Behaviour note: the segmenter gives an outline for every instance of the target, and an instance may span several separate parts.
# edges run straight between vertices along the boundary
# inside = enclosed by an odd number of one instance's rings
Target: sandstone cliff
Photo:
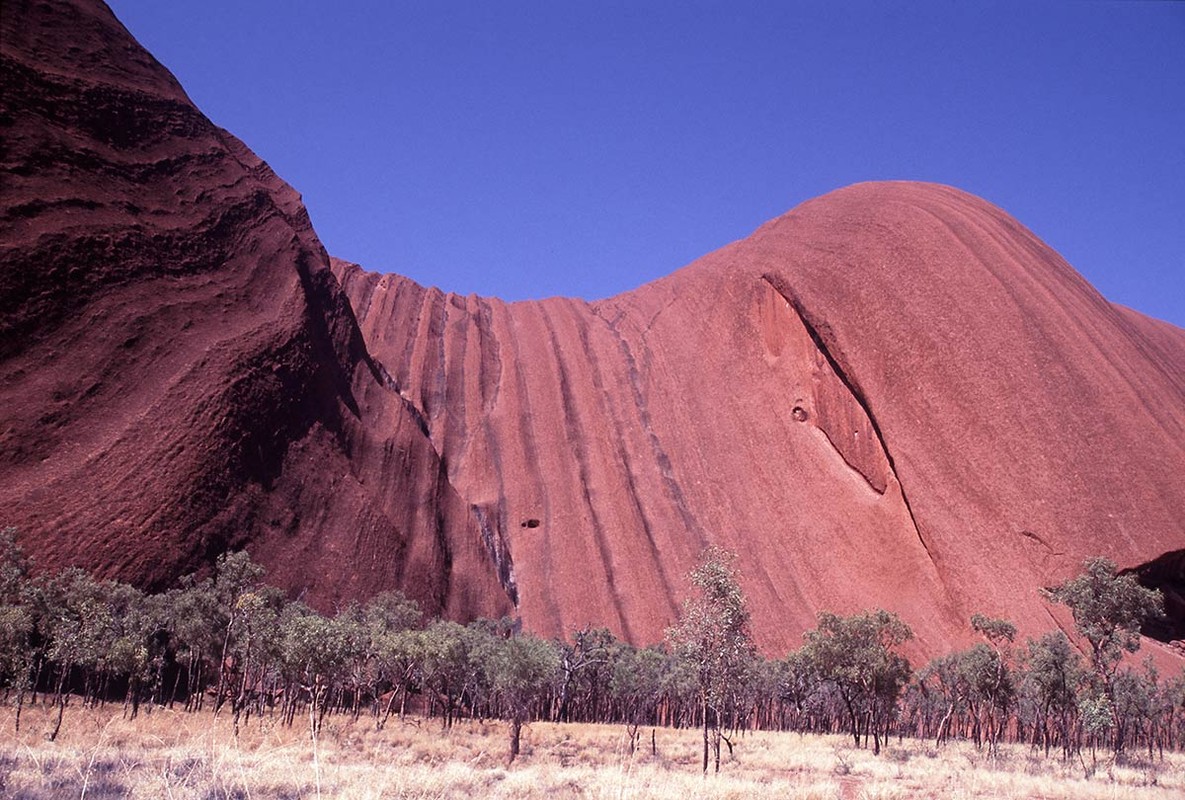
[[[15,524],[40,563],[48,567],[74,564],[155,587],[203,565],[228,548],[248,546],[278,581],[324,605],[400,585],[433,610],[461,615],[510,611],[479,519],[452,489],[415,409],[390,389],[370,357],[297,194],[235,138],[204,119],[169,73],[141,49],[102,3],[5,3],[0,64],[3,185],[0,209],[0,475],[1,524]]]
[[[976,610],[1012,616],[1031,630],[1052,624],[1037,589],[1070,575],[1085,557],[1102,553],[1129,567],[1181,546],[1185,516],[1185,355],[1177,329],[1110,305],[1060,258],[999,209],[950,187],[902,183],[857,185],[803,205],[744,239],[638,291],[595,303],[558,299],[514,304],[446,294],[339,262],[334,265],[360,320],[368,345],[423,415],[460,493],[497,520],[515,558],[523,618],[549,634],[603,620],[636,639],[652,640],[674,616],[688,566],[707,542],[738,550],[764,645],[776,651],[794,643],[819,609],[896,608],[916,627],[927,650],[964,635],[967,617]]]
[[[656,640],[676,615],[688,570],[707,543],[737,550],[761,645],[774,654],[794,645],[820,609],[846,612],[876,605],[901,612],[931,655],[964,638],[973,611],[1010,616],[1031,632],[1053,624],[1038,589],[1070,575],[1085,557],[1103,554],[1181,592],[1185,490],[1185,331],[1108,303],[1062,259],[997,207],[947,186],[906,183],[859,184],[804,204],[747,237],[639,290],[598,302],[563,299],[516,303],[446,293],[327,258],[295,193],[238,141],[203,118],[169,74],[143,51],[101,3],[7,3],[3,20],[0,218],[0,524],[16,524],[43,566],[75,564],[158,587],[232,547],[247,546],[285,587],[324,605],[397,586],[452,617],[513,613],[545,636],[602,623],[640,644]]]

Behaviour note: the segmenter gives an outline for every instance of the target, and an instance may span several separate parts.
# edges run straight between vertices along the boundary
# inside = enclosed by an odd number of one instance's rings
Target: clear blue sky
[[[1028,2],[982,3],[603,2],[592,0],[377,2],[112,0],[112,7],[137,38],[175,73],[202,111],[245,141],[302,194],[328,251],[373,270],[398,272],[447,290],[517,299],[558,294],[598,298],[639,286],[739,237],[804,200],[848,184],[869,179],[920,179],[952,184],[999,204],[1060,252],[1110,299],[1185,327],[1185,3]]]

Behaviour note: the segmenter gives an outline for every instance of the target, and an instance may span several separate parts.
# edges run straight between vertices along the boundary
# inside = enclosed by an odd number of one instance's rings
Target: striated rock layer
[[[455,487],[499,524],[514,554],[523,617],[547,634],[601,621],[638,640],[653,640],[674,617],[688,567],[707,543],[736,549],[762,642],[775,652],[795,643],[820,609],[895,608],[916,628],[926,652],[966,636],[967,618],[976,611],[1011,616],[1032,630],[1052,624],[1037,590],[1073,573],[1084,558],[1102,553],[1130,567],[1182,546],[1185,518],[1185,364],[1180,330],[1110,305],[1059,257],[999,209],[950,187],[904,183],[856,185],[804,204],[740,241],[635,292],[593,303],[562,299],[513,304],[447,294],[335,261],[370,348],[425,417]]]
[[[98,2],[44,3],[5,0],[0,55],[0,170],[0,410],[0,524],[15,524],[42,566],[75,565],[157,587],[233,548],[248,545],[277,581],[323,605],[401,586],[432,610],[463,616],[511,610],[478,518],[453,490],[415,409],[385,385],[381,369],[371,359],[297,194],[236,139],[204,119],[175,81]]]
[[[804,204],[742,240],[639,290],[595,303],[564,299],[517,303],[448,294],[327,258],[295,193],[235,139],[203,119],[175,82],[98,3],[7,3],[4,14],[0,231],[0,506],[45,567],[73,564],[157,586],[233,547],[247,546],[283,585],[324,605],[402,586],[433,610],[459,617],[519,613],[528,629],[550,636],[601,624],[640,644],[660,639],[688,588],[685,575],[708,543],[736,550],[761,645],[774,654],[796,644],[818,610],[896,609],[918,632],[918,653],[935,654],[964,639],[972,612],[1010,616],[1030,632],[1065,622],[1037,593],[1100,553],[1181,595],[1185,490],[1185,331],[1108,303],[1051,250],[995,206],[949,187],[908,183],[859,184]]]

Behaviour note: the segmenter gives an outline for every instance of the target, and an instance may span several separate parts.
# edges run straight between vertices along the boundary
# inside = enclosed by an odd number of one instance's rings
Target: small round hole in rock
[[[536,528],[540,526],[540,520],[533,518],[525,520],[521,523],[521,527],[528,528]]]
[[[802,406],[795,406],[792,410],[791,414],[794,420],[801,422],[806,421],[809,417],[808,413]]]

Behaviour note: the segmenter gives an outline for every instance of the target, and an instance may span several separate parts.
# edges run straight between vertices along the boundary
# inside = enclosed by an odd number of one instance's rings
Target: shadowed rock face
[[[453,489],[414,409],[387,386],[367,350],[297,194],[237,140],[202,117],[170,74],[141,49],[100,2],[42,3],[5,2],[0,63],[0,135],[3,139],[0,226],[0,509],[44,567],[76,565],[158,587],[232,549],[247,545],[280,583],[324,606],[398,585],[432,609],[461,616],[511,610],[477,518]]]
[[[238,142],[202,118],[169,75],[96,3],[43,12],[40,5],[8,3],[4,17],[3,184],[0,326],[0,504],[45,565],[77,564],[156,586],[233,546],[247,545],[284,585],[326,604],[398,585],[452,616],[517,612],[534,632],[558,636],[591,622],[642,643],[660,639],[688,588],[685,575],[708,543],[736,549],[760,644],[774,654],[796,644],[818,610],[849,612],[875,605],[899,611],[919,634],[918,652],[932,655],[965,638],[971,612],[1009,616],[1032,632],[1052,624],[1037,590],[1071,575],[1085,557],[1103,554],[1130,568],[1181,548],[1185,492],[1185,331],[1109,304],[1052,251],[999,209],[950,187],[904,183],[855,185],[802,205],[744,239],[636,291],[594,303],[564,299],[516,303],[451,294],[326,258],[295,193]]]

